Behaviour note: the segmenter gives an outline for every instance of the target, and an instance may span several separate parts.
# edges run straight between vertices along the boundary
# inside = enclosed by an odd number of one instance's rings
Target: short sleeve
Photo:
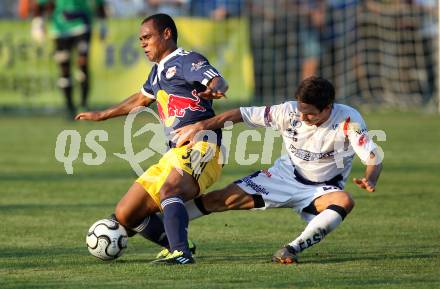
[[[199,82],[206,86],[209,82],[209,81],[215,77],[221,77],[220,73],[213,67],[205,57],[195,52],[192,52],[185,56],[183,67],[183,74],[186,81],[191,83],[194,82]]]
[[[155,73],[156,70],[154,65],[147,79],[141,88],[141,92],[143,95],[152,99],[156,99],[152,87],[152,83]]]
[[[243,120],[248,126],[253,127],[271,127],[276,130],[280,130],[283,128],[286,117],[286,104],[282,104],[278,105],[258,107],[241,107],[240,110]]]
[[[343,127],[343,132],[345,136],[349,141],[355,152],[358,156],[364,163],[368,161],[371,152],[373,152],[377,147],[368,134],[368,130],[366,124],[358,112],[346,118]]]

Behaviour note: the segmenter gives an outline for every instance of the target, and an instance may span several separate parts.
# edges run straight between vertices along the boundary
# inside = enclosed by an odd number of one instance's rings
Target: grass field
[[[156,267],[149,264],[159,248],[139,237],[130,238],[127,253],[115,262],[103,262],[90,256],[85,246],[85,232],[94,221],[112,213],[115,204],[136,177],[128,163],[112,155],[123,152],[123,118],[97,123],[68,123],[54,117],[0,117],[0,288],[234,288],[440,288],[440,152],[440,117],[435,115],[421,115],[410,113],[366,113],[365,117],[370,129],[380,129],[386,131],[387,141],[379,143],[385,152],[384,170],[376,193],[362,192],[349,182],[347,188],[356,199],[356,208],[340,227],[321,243],[302,253],[299,266],[283,266],[270,263],[270,256],[278,248],[295,237],[304,227],[303,222],[290,210],[284,209],[261,212],[227,212],[195,220],[190,227],[190,236],[199,245],[195,265],[179,267]],[[108,131],[109,141],[101,143],[107,152],[106,162],[100,166],[87,166],[79,159],[73,163],[74,175],[66,175],[62,164],[54,159],[56,136],[64,129],[77,129],[82,136],[81,153],[90,151],[84,144],[85,135],[91,130],[102,129]],[[213,188],[219,188],[238,178],[256,170],[258,166],[244,167],[231,163],[225,167],[222,179]],[[361,176],[363,169],[357,160],[351,176]],[[138,151],[148,139],[135,140]],[[138,118],[135,125],[142,126],[143,120]],[[251,150],[258,152],[260,146],[254,145]],[[234,133],[244,128],[238,125]],[[276,145],[278,152],[280,147],[279,141]]]

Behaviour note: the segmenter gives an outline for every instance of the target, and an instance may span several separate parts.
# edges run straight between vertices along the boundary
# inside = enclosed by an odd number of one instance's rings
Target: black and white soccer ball
[[[86,241],[89,252],[94,256],[102,260],[112,260],[117,258],[122,255],[124,251],[127,247],[128,239],[127,233],[124,227],[114,220],[108,219],[103,219],[94,223],[89,229],[86,237]]]

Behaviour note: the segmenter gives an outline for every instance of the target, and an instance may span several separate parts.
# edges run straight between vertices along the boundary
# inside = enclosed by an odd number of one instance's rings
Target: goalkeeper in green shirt
[[[92,19],[95,14],[103,20],[106,16],[104,4],[104,0],[37,0],[37,5],[32,23],[32,37],[38,42],[42,42],[45,36],[44,19],[46,15],[50,22],[49,34],[55,41],[55,53],[54,57],[60,69],[60,76],[56,84],[62,89],[65,98],[67,111],[72,119],[76,114],[76,109],[73,99],[73,84],[70,66],[73,51],[76,50],[78,54],[78,65],[80,73],[78,79],[81,89],[81,106],[86,110],[88,106],[89,80],[88,57],[92,26]],[[101,24],[100,36],[102,40],[105,36],[105,26]]]

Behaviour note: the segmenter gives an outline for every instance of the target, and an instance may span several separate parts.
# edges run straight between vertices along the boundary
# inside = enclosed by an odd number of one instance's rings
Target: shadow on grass
[[[334,264],[336,265],[348,262],[376,261],[381,262],[385,260],[390,260],[395,261],[400,260],[423,259],[433,259],[437,257],[427,254],[415,254],[413,255],[407,255],[389,256],[385,257],[380,255],[374,256],[359,256],[342,258],[330,257],[331,258],[300,259],[300,264],[284,265],[271,262],[271,255],[250,256],[252,255],[214,256],[195,256],[196,264],[201,265],[208,265],[219,266],[224,265],[233,266],[248,265],[251,263],[255,265],[270,265],[283,267],[287,268],[291,266],[299,266],[300,269],[302,265],[321,265]],[[148,257],[147,258],[121,259],[113,263],[115,264],[119,263],[128,265],[141,264],[148,264],[155,259]]]
[[[32,248],[19,248],[21,247],[13,248],[7,248],[0,252],[0,260],[6,258],[11,259],[9,258],[17,259],[16,261],[21,258],[27,259],[25,260],[29,262],[31,257],[39,257],[43,258],[46,257],[50,259],[55,258],[53,257],[64,255],[62,256],[71,257],[81,255],[86,255],[87,250],[84,245],[84,247],[75,247],[71,247],[67,248],[57,247]],[[38,259],[34,259],[35,262],[42,261]],[[78,254],[83,250],[84,254]]]
[[[218,265],[235,263],[235,265],[253,263],[270,263],[270,256],[258,256],[258,257],[246,255],[222,256],[199,256],[195,256],[196,264],[201,264],[206,265],[210,264],[218,266]],[[140,264],[146,264],[150,263],[156,259],[149,256],[145,258],[138,258],[126,260],[118,260],[118,263],[133,264],[139,263]]]
[[[137,178],[137,175],[133,171],[129,170],[110,170],[112,171],[107,171],[88,173],[83,172],[81,173],[74,173],[73,175],[69,175],[62,171],[54,173],[55,172],[39,172],[35,171],[31,172],[21,172],[12,174],[4,173],[0,175],[0,181],[12,181],[49,182],[83,181],[89,181],[114,179],[119,178],[124,179],[132,177],[133,178]]]
[[[34,204],[28,203],[24,204],[20,204],[0,205],[0,211],[4,212],[8,211],[23,210],[33,210],[37,209],[52,210],[58,210],[56,211],[71,209],[74,213],[74,210],[81,209],[90,209],[114,207],[115,203],[105,203],[99,202],[101,203],[89,203],[67,204]]]
[[[300,259],[301,264],[326,264],[351,262],[362,261],[374,261],[395,260],[421,259],[433,259],[438,258],[438,254],[425,254],[423,253],[407,255],[409,254],[403,254],[390,256],[384,255],[379,254],[373,255],[356,255],[332,257],[320,257],[308,258]]]

